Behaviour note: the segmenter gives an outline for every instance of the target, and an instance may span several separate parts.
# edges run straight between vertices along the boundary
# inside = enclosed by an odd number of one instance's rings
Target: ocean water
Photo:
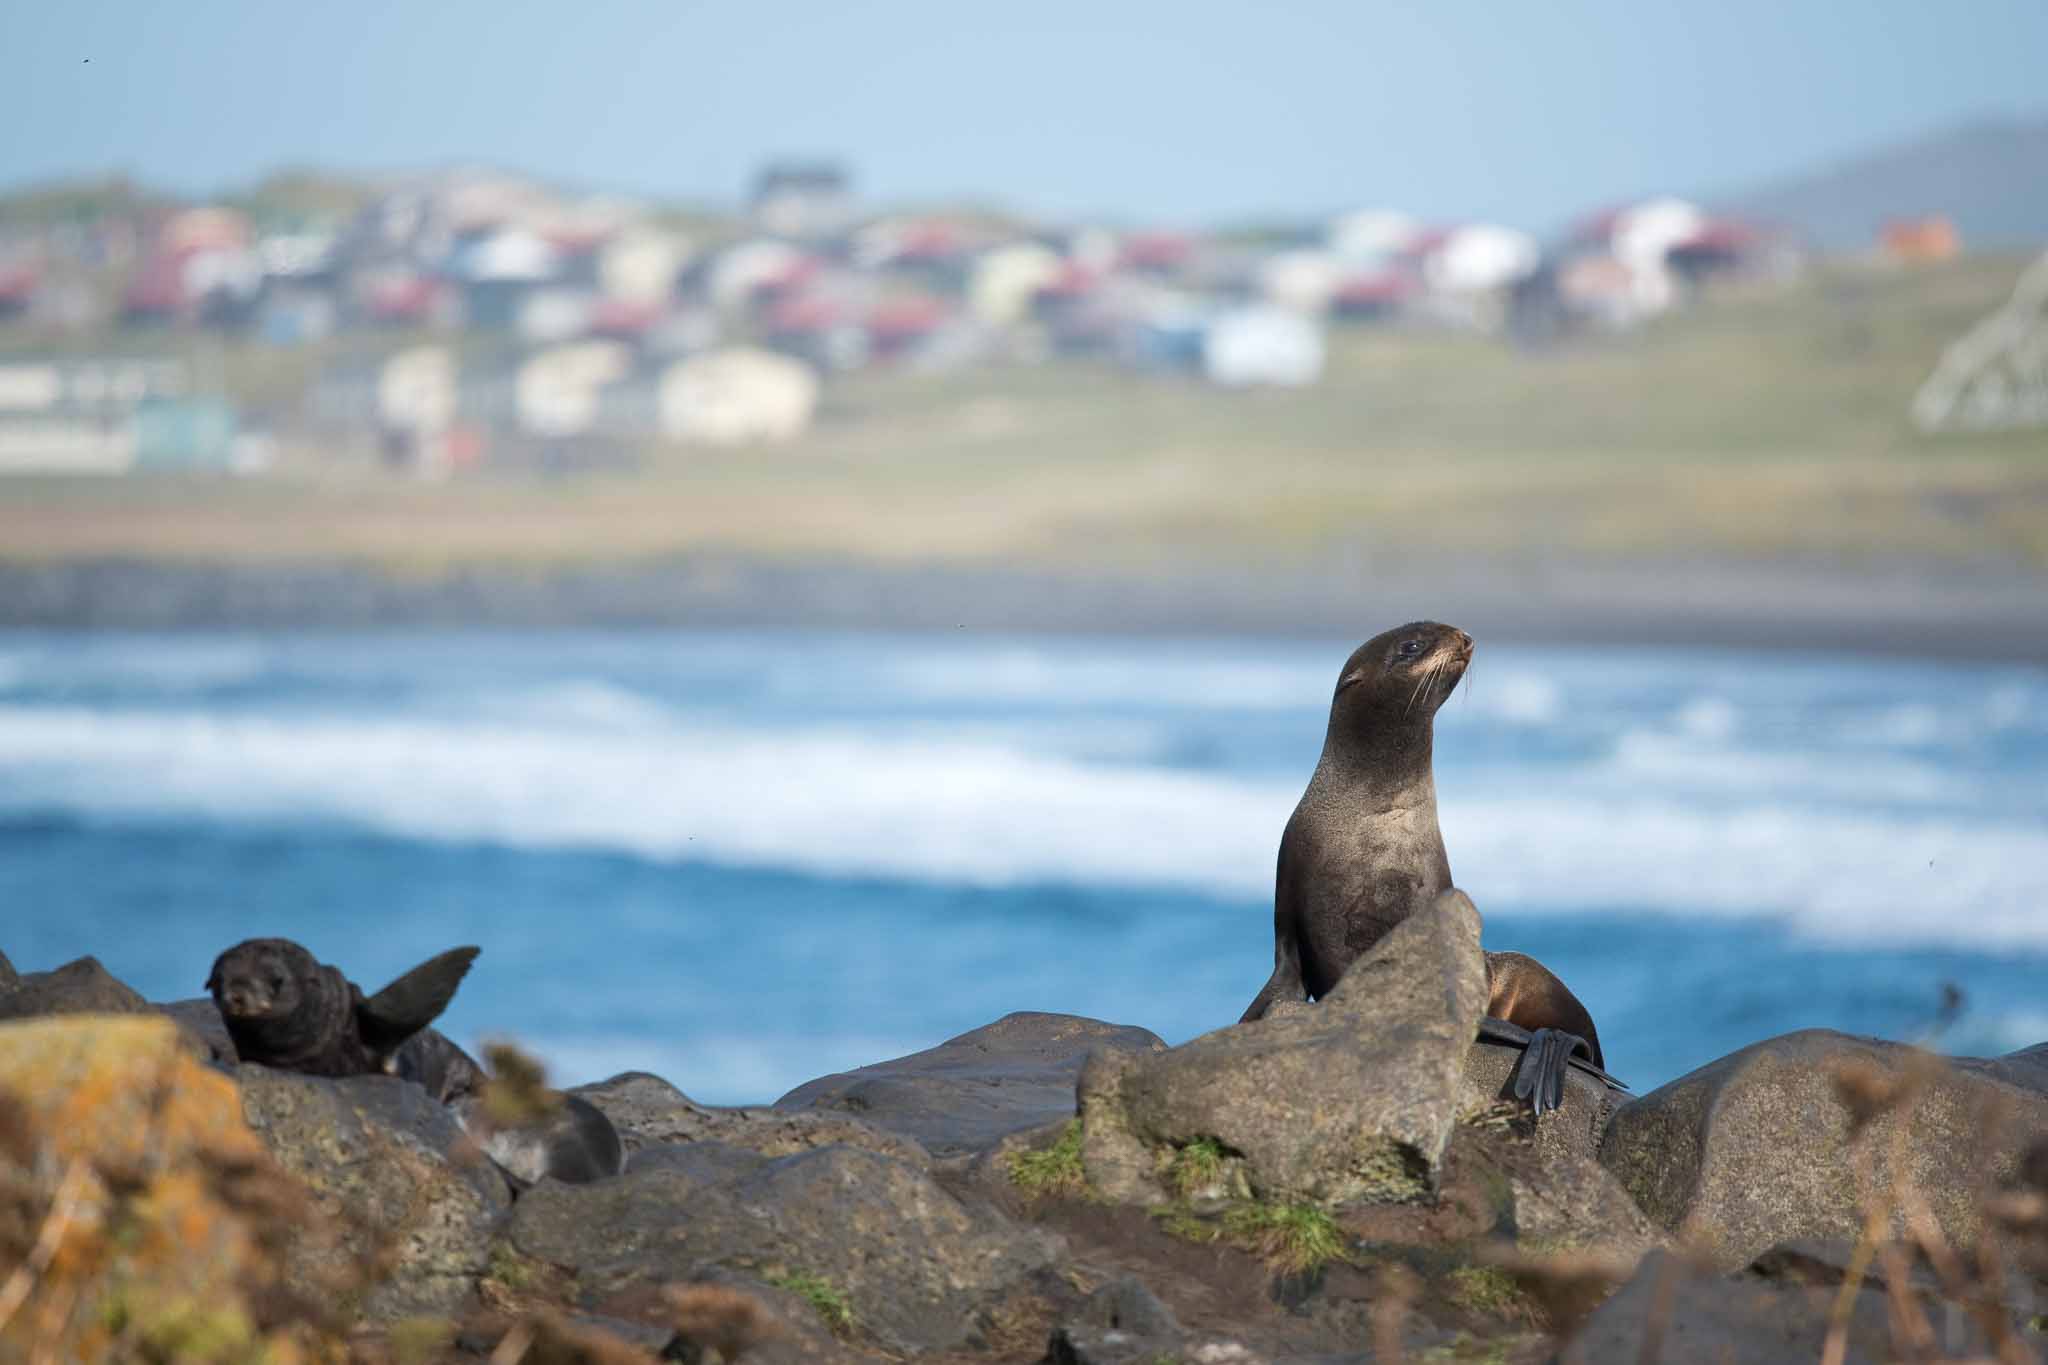
[[[246,936],[293,936],[370,989],[446,946],[484,948],[442,1026],[461,1042],[509,1036],[543,1056],[563,1084],[648,1068],[707,1102],[763,1102],[814,1076],[916,1050],[1020,1008],[1072,1012],[1150,1027],[1174,1043],[1234,1020],[1271,969],[1271,886],[1278,836],[1319,751],[1331,687],[1353,643],[784,633],[556,632],[161,636],[0,633],[0,947],[25,971],[90,953],[154,999],[197,995],[215,953]],[[1497,647],[1482,640],[1473,669],[1437,720],[1439,811],[1455,877],[1485,913],[1487,945],[1541,956],[1595,1012],[1611,1069],[1643,1091],[1750,1041],[1808,1025],[1905,1039],[1932,1036],[1944,982],[1962,987],[1967,1007],[1939,1045],[1982,1054],[2048,1041],[2048,672],[2022,667],[1773,654]]]

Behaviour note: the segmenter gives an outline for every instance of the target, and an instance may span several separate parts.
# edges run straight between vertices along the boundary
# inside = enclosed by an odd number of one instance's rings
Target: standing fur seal
[[[339,1077],[386,1072],[397,1049],[442,1013],[480,950],[473,946],[451,949],[406,973],[369,998],[337,969],[320,963],[305,948],[287,939],[249,939],[218,956],[206,984],[241,1060],[317,1076]]]
[[[1433,719],[1470,664],[1474,643],[1466,632],[1435,622],[1414,622],[1377,635],[1352,653],[1338,679],[1321,759],[1282,836],[1276,876],[1274,972],[1240,1020],[1257,1020],[1281,1000],[1318,999],[1334,987],[1347,967],[1395,926],[1454,886],[1437,820],[1433,767]],[[1514,1090],[1542,1111],[1561,1103],[1566,1066],[1580,1055],[1596,1069],[1604,1064],[1591,1015],[1555,975],[1524,954],[1487,954],[1488,1015],[1529,1031]],[[1519,1034],[1496,1029],[1503,1042]]]

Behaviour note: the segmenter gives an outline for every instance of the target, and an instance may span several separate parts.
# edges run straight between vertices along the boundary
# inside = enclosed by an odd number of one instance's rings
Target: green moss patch
[[[1471,1266],[1451,1271],[1446,1278],[1446,1296],[1453,1302],[1475,1313],[1493,1317],[1526,1318],[1531,1310],[1528,1301],[1512,1277],[1499,1268]]]
[[[858,1325],[858,1319],[848,1295],[822,1277],[799,1270],[765,1276],[765,1283],[794,1293],[805,1299],[832,1333],[839,1337],[849,1336]]]

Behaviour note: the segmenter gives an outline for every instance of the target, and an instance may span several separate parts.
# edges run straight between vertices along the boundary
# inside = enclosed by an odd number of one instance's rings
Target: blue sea
[[[215,953],[246,936],[293,936],[370,989],[446,946],[484,948],[442,1026],[461,1042],[508,1036],[542,1056],[562,1084],[647,1068],[706,1102],[763,1102],[814,1076],[906,1053],[1024,1008],[1141,1024],[1176,1042],[1234,1020],[1271,969],[1271,885],[1278,836],[1320,749],[1330,689],[1353,640],[1133,639],[812,633],[554,632],[159,636],[0,633],[0,947],[25,971],[92,953],[153,999],[197,995]],[[1900,1038],[1932,1037],[1944,982],[1964,989],[1966,1010],[1937,1042],[1955,1052],[1998,1053],[2048,1038],[2048,671],[2025,667],[1732,652],[1514,647],[1481,642],[1473,669],[1437,721],[1440,816],[1454,874],[1485,914],[1487,946],[1532,952],[1561,973],[1597,1016],[1611,1069],[1643,1091],[1755,1039],[1809,1025]]]

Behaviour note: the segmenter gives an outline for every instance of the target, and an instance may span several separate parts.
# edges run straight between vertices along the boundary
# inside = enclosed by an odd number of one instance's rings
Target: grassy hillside
[[[1903,558],[2048,565],[2048,433],[1930,440],[1909,427],[1906,404],[1944,345],[2005,296],[2022,260],[1999,256],[1899,274],[1835,267],[1788,293],[1719,300],[1639,334],[1533,356],[1472,336],[1340,330],[1325,383],[1306,393],[1233,393],[1066,363],[939,376],[879,373],[839,383],[815,432],[792,446],[732,453],[660,449],[641,474],[549,480],[486,476],[430,485],[312,456],[262,480],[12,481],[0,503],[0,553],[22,559],[141,554],[236,559],[363,557],[427,570],[447,562],[584,560],[704,549],[1109,567],[1219,560],[1282,561],[1349,547],[1613,556]],[[277,403],[295,367],[228,353],[215,371]]]

